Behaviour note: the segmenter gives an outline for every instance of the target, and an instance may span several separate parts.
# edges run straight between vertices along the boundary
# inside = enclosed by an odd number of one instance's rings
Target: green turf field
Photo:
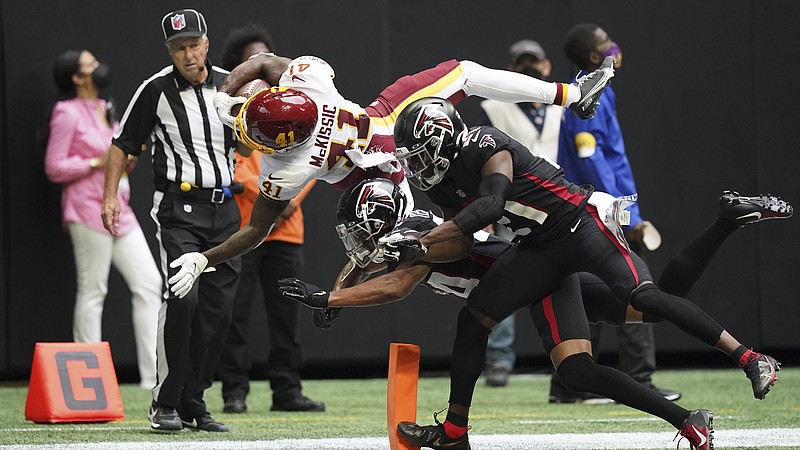
[[[23,412],[28,387],[8,385],[0,387],[2,406],[0,410],[0,445],[23,445],[107,442],[168,441],[174,443],[187,441],[260,441],[276,439],[370,437],[386,436],[386,379],[363,380],[310,380],[304,382],[304,391],[310,398],[326,401],[326,413],[274,413],[269,411],[271,402],[268,384],[263,381],[253,382],[246,415],[230,415],[221,413],[222,404],[218,382],[206,393],[210,411],[215,417],[231,426],[231,432],[218,434],[187,432],[161,434],[150,432],[146,416],[150,393],[133,385],[121,385],[126,420],[100,424],[45,425],[25,421]],[[670,438],[676,431],[667,423],[621,405],[550,405],[546,402],[549,375],[513,376],[506,388],[488,388],[481,379],[476,392],[471,421],[471,436],[504,434],[603,433],[654,432]],[[688,409],[708,408],[715,412],[715,430],[778,428],[800,429],[800,368],[783,368],[779,381],[764,401],[754,400],[749,382],[740,370],[659,370],[654,381],[657,385],[681,390],[684,394],[679,404]],[[421,378],[419,385],[418,417],[420,422],[431,423],[431,413],[446,406],[449,378]],[[772,448],[754,442],[753,447],[729,447],[717,437],[717,448]],[[473,443],[473,450],[483,449]]]

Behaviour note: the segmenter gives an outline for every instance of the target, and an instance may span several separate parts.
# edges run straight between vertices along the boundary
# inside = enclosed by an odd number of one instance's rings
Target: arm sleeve
[[[479,190],[479,197],[473,202],[457,214],[452,220],[462,231],[465,236],[470,236],[474,233],[497,221],[502,217],[505,201],[509,194],[511,189],[511,181],[505,175],[498,173],[492,173],[482,178]]]
[[[58,183],[68,183],[84,177],[93,172],[88,162],[89,157],[84,155],[70,154],[71,147],[80,118],[76,111],[55,104],[50,123],[50,133],[46,149],[45,164],[45,171],[51,182]]]
[[[468,96],[472,95],[504,102],[537,102],[549,104],[553,104],[557,90],[556,84],[531,77],[523,74],[502,70],[487,68],[471,61],[460,61],[465,79],[463,90]]]

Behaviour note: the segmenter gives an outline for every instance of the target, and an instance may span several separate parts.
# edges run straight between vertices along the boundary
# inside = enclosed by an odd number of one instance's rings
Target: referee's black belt
[[[215,188],[200,188],[192,186],[188,191],[182,191],[180,183],[168,181],[162,181],[156,188],[161,191],[179,195],[184,198],[202,201],[207,201],[212,203],[221,204],[233,198],[233,193],[229,187]]]

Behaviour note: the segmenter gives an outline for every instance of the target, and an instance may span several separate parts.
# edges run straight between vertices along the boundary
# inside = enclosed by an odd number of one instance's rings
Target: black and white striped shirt
[[[208,76],[202,85],[193,86],[185,80],[174,66],[168,66],[143,82],[134,95],[126,110],[112,142],[128,154],[138,156],[146,146],[148,138],[153,142],[152,150],[154,181],[157,189],[161,189],[165,181],[180,183],[185,181],[202,188],[219,188],[231,185],[235,165],[234,142],[231,130],[226,128],[219,119],[214,108],[212,99],[227,75],[227,71],[207,63]]]

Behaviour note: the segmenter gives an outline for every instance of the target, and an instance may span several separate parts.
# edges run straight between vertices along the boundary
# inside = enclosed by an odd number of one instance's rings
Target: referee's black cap
[[[198,37],[207,34],[207,26],[204,16],[199,12],[193,9],[181,9],[169,13],[164,16],[162,20],[162,29],[166,43],[181,37]]]

